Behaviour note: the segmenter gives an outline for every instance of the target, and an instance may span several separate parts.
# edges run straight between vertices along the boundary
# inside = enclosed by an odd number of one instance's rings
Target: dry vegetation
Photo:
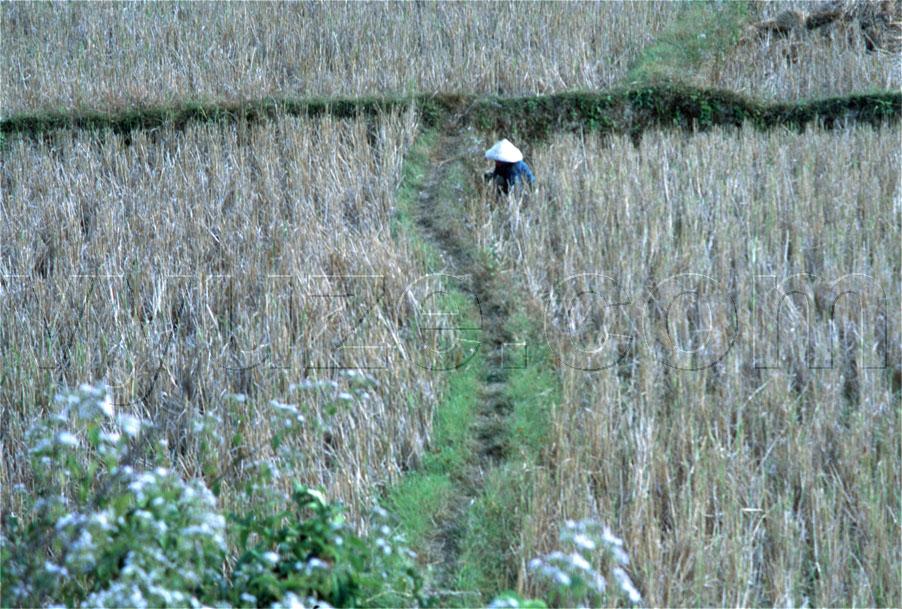
[[[546,93],[562,90],[607,87],[623,76],[640,51],[679,8],[676,3],[577,3],[563,11],[553,3],[345,3],[300,2],[229,4],[209,3],[89,4],[2,4],[0,42],[3,58],[0,106],[3,114],[42,109],[75,108],[127,108],[139,104],[172,103],[195,99],[254,99],[268,95],[319,96],[389,94],[432,91],[507,94]]]
[[[202,124],[177,134],[169,131],[135,134],[128,145],[121,136],[60,132],[42,144],[17,141],[3,155],[3,202],[0,208],[0,333],[3,489],[25,480],[22,460],[24,432],[59,385],[104,379],[115,386],[121,407],[147,415],[167,432],[176,459],[189,473],[234,478],[252,461],[270,459],[268,420],[281,413],[267,403],[271,399],[307,405],[306,422],[292,442],[302,460],[293,478],[319,484],[357,508],[413,461],[421,449],[441,379],[431,379],[416,357],[404,287],[422,273],[419,254],[391,235],[390,225],[403,156],[416,128],[415,115],[387,116],[378,122],[286,119],[263,126]],[[348,402],[336,398],[350,383],[331,370],[305,370],[309,366],[356,366],[383,366],[369,371],[380,384]],[[190,436],[199,417],[216,426],[225,441],[220,448],[195,446]],[[304,395],[290,387],[314,379],[338,379],[339,387]],[[235,405],[228,394],[246,394],[249,405]],[[383,346],[378,352],[347,348],[356,345]],[[324,414],[334,402],[340,407],[337,419]],[[339,279],[351,275],[382,276],[378,279]],[[244,436],[243,446],[233,446],[233,434]],[[4,508],[13,496],[3,493]]]
[[[899,88],[902,71],[898,50],[870,52],[857,23],[829,25],[812,32],[757,36],[737,46],[718,43],[718,20],[715,6],[700,26],[691,6],[673,2],[573,3],[564,10],[553,3],[316,3],[258,3],[227,5],[176,2],[155,4],[7,3],[0,5],[0,47],[3,57],[0,111],[4,116],[27,111],[74,109],[122,110],[144,105],[181,103],[191,100],[245,100],[271,96],[333,96],[388,95],[428,92],[516,95],[611,87],[628,76],[660,33],[677,33],[680,43],[666,51],[672,55],[662,72],[670,77],[777,99],[799,99],[871,89]],[[748,10],[731,11],[749,22],[766,21],[794,9],[800,14],[818,5],[806,2],[751,3]],[[702,48],[713,44],[700,66],[678,47],[687,41]]]
[[[519,549],[531,556],[553,545],[555,524],[566,518],[598,517],[625,536],[637,585],[650,605],[732,605],[895,606],[899,604],[899,488],[902,483],[899,448],[899,233],[900,173],[899,130],[850,129],[836,132],[810,131],[802,134],[719,131],[703,134],[648,133],[637,148],[626,138],[561,135],[527,155],[541,181],[528,200],[512,198],[490,214],[478,203],[470,214],[483,246],[492,249],[531,296],[533,310],[547,312],[547,332],[563,379],[563,399],[554,408],[548,447],[536,472],[532,513]]]
[[[805,99],[878,89],[898,89],[902,84],[902,59],[897,42],[898,29],[883,34],[886,44],[886,49],[868,49],[868,39],[858,20],[840,21],[808,31],[803,21],[786,28],[785,34],[771,33],[757,37],[747,37],[742,43],[705,63],[700,70],[698,82],[720,88],[729,89],[764,98],[789,99]],[[789,15],[803,16],[822,7],[823,3],[801,2],[754,3],[755,13],[751,19],[762,19],[764,23]]]
[[[51,410],[49,401],[59,387],[104,379],[114,386],[119,408],[151,419],[168,440],[172,464],[187,477],[228,486],[246,481],[263,463],[291,470],[283,479],[324,487],[328,497],[347,502],[352,520],[437,444],[432,421],[442,402],[483,400],[476,370],[458,384],[472,395],[454,396],[454,379],[426,371],[416,313],[435,306],[426,282],[404,291],[441,257],[442,243],[397,212],[401,196],[460,197],[467,212],[450,205],[428,228],[465,216],[470,230],[444,258],[489,261],[480,271],[510,278],[526,296],[524,324],[543,322],[554,361],[541,420],[519,420],[539,459],[478,464],[480,440],[503,446],[512,415],[502,412],[492,437],[469,440],[472,412],[460,407],[451,434],[465,468],[426,472],[461,503],[438,523],[415,492],[408,506],[443,538],[444,560],[503,564],[506,587],[539,594],[526,568],[529,559],[554,549],[562,521],[590,517],[607,523],[626,540],[630,573],[648,605],[900,605],[900,449],[900,172],[899,127],[759,132],[748,129],[690,134],[646,131],[636,146],[630,138],[557,134],[544,143],[520,142],[539,180],[530,196],[493,201],[474,166],[496,133],[471,143],[474,158],[461,161],[461,133],[426,133],[413,148],[419,168],[446,155],[416,185],[402,186],[402,165],[420,126],[413,110],[369,119],[298,118],[112,133],[57,131],[43,137],[0,140],[0,484],[0,508],[9,514],[27,505],[13,488],[29,489],[24,430]],[[136,109],[142,105],[284,96],[387,95],[428,92],[514,95],[609,87],[637,75],[663,75],[767,98],[797,99],[901,86],[899,53],[869,52],[862,37],[847,28],[693,46],[693,61],[673,41],[699,38],[685,4],[664,2],[544,3],[176,3],[0,3],[0,115],[57,109]],[[520,531],[499,527],[490,555],[468,554],[466,529],[481,513],[522,516]],[[768,19],[787,9],[810,10],[809,3],[751,4],[748,19]],[[294,425],[280,448],[270,441],[286,420]],[[514,384],[512,373],[490,383],[499,395]],[[736,31],[735,15],[723,18],[722,32]],[[373,368],[351,376],[337,366]],[[716,23],[720,4],[702,9]]]

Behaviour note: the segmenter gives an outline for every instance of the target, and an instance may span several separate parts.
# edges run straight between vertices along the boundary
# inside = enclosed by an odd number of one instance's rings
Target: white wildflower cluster
[[[132,510],[96,520],[104,532],[103,544],[114,544],[117,539],[129,539],[128,550],[117,578],[107,588],[92,595],[87,602],[91,606],[198,606],[197,600],[184,592],[218,579],[218,569],[226,550],[224,517],[216,511],[216,502],[212,494],[200,481],[185,481],[166,468],[156,468],[150,471],[136,471],[123,467],[123,474],[127,479],[127,488],[132,497]]]
[[[578,552],[574,552],[567,554],[559,551],[555,551],[543,557],[534,559],[530,563],[530,568],[560,587],[568,588],[578,582],[583,583],[594,593],[601,594],[605,591],[606,582],[603,576],[594,570],[590,563]]]
[[[415,559],[416,555],[413,551],[408,548],[404,536],[392,530],[388,525],[384,523],[387,519],[387,514],[381,508],[377,508],[376,512],[383,522],[374,528],[375,539],[374,543],[384,557],[397,556],[408,559]]]
[[[292,465],[298,459],[297,434],[306,427],[317,432],[328,432],[332,430],[330,418],[338,412],[351,408],[353,404],[358,404],[369,401],[371,397],[366,389],[379,383],[373,376],[358,370],[349,370],[340,372],[340,382],[332,379],[305,379],[299,383],[289,384],[289,392],[299,399],[297,404],[274,399],[269,402],[268,420],[271,433],[270,443],[274,451],[285,464]],[[322,408],[316,408],[306,413],[302,412],[305,401],[321,404]]]
[[[200,438],[211,447],[221,447],[225,445],[225,438],[222,432],[225,424],[221,413],[217,410],[194,415],[191,421],[192,431],[196,437]]]
[[[76,390],[58,394],[55,398],[56,403],[62,405],[61,416],[66,417],[74,414],[84,421],[94,421],[114,418],[115,410],[110,389],[107,385],[101,383],[96,385],[83,384]]]
[[[372,375],[362,370],[355,370],[350,370],[342,371],[342,376],[350,381],[354,386],[363,387],[375,387],[379,385],[379,381]]]
[[[95,567],[98,547],[98,542],[103,543],[106,539],[106,533],[109,529],[107,521],[109,514],[85,514],[72,512],[59,519],[54,527],[57,539],[64,550],[62,558],[64,563],[57,567],[66,573],[78,575],[89,572]],[[54,570],[48,568],[49,564],[44,566],[49,575]]]
[[[48,418],[37,421],[27,432],[26,437],[33,463],[38,468],[37,477],[41,478],[42,473],[52,473],[60,471],[68,478],[77,478],[77,473],[69,470],[79,462],[92,458],[84,451],[95,451],[105,465],[113,465],[127,450],[128,440],[138,436],[143,426],[141,420],[129,414],[116,415],[109,387],[103,384],[94,386],[83,383],[78,389],[61,392],[53,400],[59,409]],[[77,454],[79,459],[72,459]]]
[[[369,531],[368,542],[374,550],[372,556],[373,563],[372,568],[374,573],[378,574],[386,588],[395,587],[401,589],[414,587],[415,583],[410,577],[410,571],[400,566],[405,565],[413,565],[416,561],[416,554],[408,547],[406,539],[403,534],[391,526],[392,518],[388,512],[376,504],[372,509],[368,525]]]
[[[193,455],[205,475],[209,477],[215,477],[223,472],[223,468],[228,466],[230,460],[226,457],[231,447],[231,432],[228,431],[231,424],[221,408],[214,408],[205,412],[194,412],[190,417],[189,422],[191,433],[186,440],[191,443]]]
[[[611,572],[619,587],[619,592],[633,605],[639,605],[643,599],[623,567],[629,564],[629,558],[624,549],[623,541],[612,533],[610,528],[592,520],[575,521],[569,520],[565,524],[560,536],[561,543],[570,551],[555,551],[531,561],[529,567],[559,590],[560,595],[569,601],[596,604],[602,601],[607,590],[607,580],[593,564],[604,562],[612,565]]]
[[[146,423],[134,415],[116,412],[107,387],[84,386],[57,397],[58,411],[34,426],[29,435],[33,480],[23,494],[34,497],[20,523],[11,517],[0,538],[4,558],[2,596],[4,606],[193,607],[208,605],[268,606],[274,598],[280,599],[273,607],[329,607],[314,594],[328,597],[337,578],[356,580],[370,593],[417,595],[422,585],[412,553],[388,523],[388,514],[377,507],[368,538],[361,538],[348,526],[339,506],[331,503],[322,493],[295,483],[292,495],[287,495],[283,470],[290,471],[290,462],[284,458],[259,460],[246,469],[245,497],[257,505],[256,511],[234,517],[232,536],[226,540],[226,523],[213,494],[201,480],[187,480],[168,465],[166,447],[143,434]],[[198,443],[217,456],[225,426],[215,412],[195,418]],[[373,378],[351,375],[343,386],[329,380],[327,398],[341,402],[343,391],[356,401]],[[306,421],[297,405],[273,401],[271,413],[296,428]],[[230,573],[224,567],[232,543],[241,547]],[[296,518],[279,511],[292,499],[298,507]],[[330,552],[315,550],[324,544]]]
[[[321,380],[305,379],[299,383],[293,383],[289,385],[289,391],[293,392],[297,391],[302,392],[325,391],[336,391],[339,386],[337,382],[332,380]]]
[[[151,583],[145,587],[135,581],[128,582],[116,581],[106,589],[92,593],[85,599],[84,607],[111,608],[130,607],[138,609],[145,609],[153,607],[186,607],[199,608],[205,606],[196,597],[179,590],[170,590],[165,587]],[[151,582],[154,578],[153,574],[141,573],[143,578]]]
[[[286,489],[287,483],[285,478],[289,478],[290,469],[283,469],[281,459],[268,458],[245,462],[243,470],[247,478],[243,492],[261,504],[284,505],[290,501],[290,492]],[[279,453],[287,453],[280,446]]]
[[[273,400],[269,403],[273,409],[270,418],[270,424],[273,429],[291,429],[304,423],[305,417],[300,412],[297,406],[293,404],[283,403],[277,400]]]
[[[512,595],[504,595],[496,598],[488,605],[488,609],[519,609],[521,604],[519,599]]]
[[[44,421],[37,423],[27,430],[25,437],[29,454],[33,459],[37,458],[41,464],[48,466],[52,465],[53,458],[60,452],[78,448],[81,442],[77,436],[69,431],[58,429],[63,424],[57,420],[48,422]]]
[[[291,592],[289,592],[280,600],[270,605],[270,609],[309,609],[313,608],[324,609],[332,609],[331,605],[320,600],[310,597],[302,598]]]
[[[632,605],[637,605],[642,602],[641,595],[635,587],[631,579],[624,569],[620,567],[615,567],[612,571],[622,590]]]
[[[98,511],[86,513],[72,512],[59,519],[54,528],[65,559],[62,565],[46,564],[45,573],[58,577],[90,573],[109,558],[106,553],[124,544],[129,550],[125,556],[115,558],[123,563],[118,576],[109,586],[89,597],[89,606],[177,606],[193,604],[180,590],[193,588],[216,577],[216,573],[203,571],[218,568],[225,550],[225,520],[216,510],[215,499],[202,483],[196,481],[186,482],[165,468],[156,468],[150,471],[137,471],[125,466],[117,473],[124,481],[126,495],[118,495],[123,499]]]
[[[622,539],[614,535],[609,527],[593,520],[574,521],[568,520],[560,536],[561,542],[574,545],[578,550],[588,552],[594,551],[599,547],[611,554],[614,562],[623,565],[629,565],[629,558],[624,549],[624,543]]]
[[[145,422],[128,414],[115,415],[108,387],[83,385],[77,390],[59,394],[54,401],[61,407],[57,413],[37,423],[28,433],[36,499],[30,516],[39,526],[33,530],[49,532],[34,540],[42,546],[37,552],[26,539],[18,539],[16,548],[4,541],[11,557],[4,568],[19,575],[18,592],[3,597],[20,605],[34,604],[35,598],[59,601],[63,590],[71,592],[87,584],[82,602],[88,606],[113,607],[201,606],[199,601],[186,591],[203,589],[220,584],[226,548],[225,520],[219,512],[214,496],[201,481],[186,481],[176,473],[164,467],[137,468],[129,465],[129,440],[140,434]],[[108,581],[92,582],[97,573],[112,574]]]
[[[313,557],[303,563],[299,561],[295,563],[294,567],[297,572],[302,572],[308,576],[312,575],[317,570],[327,571],[330,569],[330,565],[319,558]]]
[[[358,401],[367,401],[372,398],[367,390],[379,386],[379,381],[372,375],[364,371],[351,369],[340,371],[341,382],[329,379],[322,379],[318,380],[306,379],[301,382],[289,386],[290,392],[317,392],[323,395],[330,401],[334,403],[346,404]]]
[[[534,602],[526,601],[513,593],[505,593],[498,596],[488,605],[488,609],[522,609],[534,605]]]
[[[144,425],[141,419],[132,415],[124,414],[120,414],[117,418],[118,425],[122,432],[126,434],[127,437],[133,438],[139,435]]]

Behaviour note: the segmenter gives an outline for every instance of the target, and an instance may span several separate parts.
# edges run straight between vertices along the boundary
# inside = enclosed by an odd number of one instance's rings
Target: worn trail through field
[[[475,410],[469,428],[471,444],[466,465],[456,476],[454,497],[443,522],[438,522],[429,558],[438,567],[438,585],[452,593],[456,585],[455,576],[460,566],[461,542],[466,533],[469,509],[481,493],[488,473],[503,463],[508,455],[507,437],[508,419],[512,406],[506,394],[510,358],[522,357],[508,328],[508,321],[512,311],[512,292],[506,278],[487,264],[473,237],[474,230],[467,226],[466,205],[469,179],[480,174],[476,165],[481,157],[481,142],[473,132],[452,125],[445,129],[432,148],[430,171],[423,182],[414,213],[419,232],[441,255],[446,274],[456,276],[456,287],[478,308],[481,330],[481,360]],[[467,601],[467,590],[459,600]]]

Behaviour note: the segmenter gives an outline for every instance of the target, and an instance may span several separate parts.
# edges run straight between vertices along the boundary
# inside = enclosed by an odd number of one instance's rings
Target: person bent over
[[[531,184],[536,180],[528,165],[523,160],[523,155],[519,149],[506,139],[502,139],[493,145],[485,154],[485,158],[495,162],[494,171],[488,172],[484,175],[486,181],[493,181],[498,192],[506,195],[525,182]]]

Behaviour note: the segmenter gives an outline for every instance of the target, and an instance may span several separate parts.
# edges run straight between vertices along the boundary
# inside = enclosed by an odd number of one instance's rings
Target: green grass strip
[[[534,500],[534,484],[532,473],[540,463],[550,435],[552,406],[560,402],[562,387],[539,322],[529,317],[524,308],[518,307],[508,319],[507,326],[511,335],[525,338],[528,346],[526,366],[508,369],[506,396],[514,408],[507,418],[506,430],[508,451],[504,462],[488,472],[481,494],[475,499],[468,516],[465,535],[461,545],[457,584],[460,590],[478,590],[483,602],[489,602],[500,590],[510,589],[516,581],[519,562],[523,559],[522,532]]]
[[[676,19],[644,50],[627,75],[626,81],[636,83],[662,81],[691,82],[693,76],[705,62],[718,57],[722,57],[738,43],[744,27],[749,22],[749,5],[745,1],[719,2],[709,0],[684,2]]]
[[[529,474],[519,462],[511,460],[504,463],[487,473],[482,492],[475,500],[468,513],[465,536],[461,543],[457,581],[457,589],[477,591],[483,607],[498,593],[512,588],[516,581],[519,561],[525,558],[519,552],[523,523],[531,503],[533,485]]]
[[[134,109],[122,112],[47,112],[14,115],[0,120],[0,132],[8,141],[12,136],[41,137],[58,129],[105,130],[122,133],[165,127],[180,129],[196,122],[214,121],[254,123],[284,115],[312,117],[326,115],[337,117],[371,116],[416,105],[426,128],[437,127],[453,114],[461,125],[540,138],[556,130],[592,130],[635,133],[661,126],[688,128],[706,128],[719,125],[741,125],[747,122],[761,128],[784,126],[799,128],[816,121],[827,127],[853,122],[877,124],[898,121],[902,115],[902,94],[898,91],[877,91],[798,102],[763,102],[730,91],[695,87],[677,82],[659,82],[654,84],[628,86],[604,91],[571,92],[552,95],[509,98],[441,95],[386,98],[286,99],[269,98],[241,103],[199,104]]]
[[[427,555],[437,536],[438,524],[452,518],[452,506],[465,476],[465,470],[471,455],[473,443],[471,422],[475,413],[482,357],[477,353],[457,368],[440,374],[447,374],[447,384],[434,415],[429,448],[417,469],[409,473],[398,483],[386,491],[385,505],[398,519],[399,527],[415,550]],[[431,273],[441,269],[441,259],[435,248],[421,237],[416,226],[414,209],[431,167],[430,154],[440,137],[435,130],[426,129],[420,133],[406,155],[398,197],[398,207],[392,226],[393,235],[408,240],[419,254],[425,269]],[[464,327],[478,327],[477,313],[473,304],[462,292],[452,288],[437,302],[441,310],[462,315]],[[462,336],[463,340],[479,341],[479,330],[465,330]]]
[[[604,133],[626,133],[638,136],[648,129],[669,128],[702,130],[718,126],[740,126],[748,124],[760,129],[779,127],[802,129],[811,123],[831,128],[849,123],[866,123],[874,125],[898,122],[902,114],[902,93],[894,91],[857,94],[795,103],[776,103],[760,102],[730,91],[698,88],[676,83],[667,83],[620,89],[605,93],[571,93],[549,96],[480,100],[471,110],[472,120],[477,128],[515,135],[518,139],[539,140],[559,131],[596,131]]]
[[[542,450],[550,436],[551,414],[550,405],[560,403],[562,391],[559,375],[552,360],[550,349],[542,334],[542,328],[521,309],[512,316],[509,323],[512,335],[527,337],[528,350],[525,367],[511,369],[508,378],[507,396],[513,406],[508,428],[509,444],[521,460],[529,464],[536,464],[540,459]]]

